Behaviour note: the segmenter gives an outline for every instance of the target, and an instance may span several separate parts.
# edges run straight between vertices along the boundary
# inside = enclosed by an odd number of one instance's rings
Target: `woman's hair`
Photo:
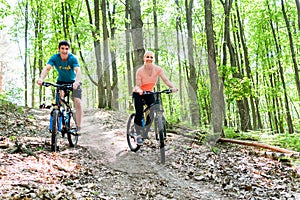
[[[59,48],[64,45],[64,46],[68,46],[70,49],[70,43],[68,41],[64,40],[60,42],[59,43],[58,49]]]
[[[152,51],[148,50],[146,51],[145,52],[143,57],[145,57],[147,53],[150,53],[154,55],[154,53]]]

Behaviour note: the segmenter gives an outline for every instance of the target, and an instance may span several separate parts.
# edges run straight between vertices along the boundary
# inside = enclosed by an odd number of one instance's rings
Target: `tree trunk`
[[[182,88],[183,82],[182,77],[183,71],[182,73],[181,55],[180,57],[181,53],[180,36],[182,32],[181,29],[181,18],[179,14],[176,18],[176,31],[177,49],[177,56],[179,72],[179,87],[178,85],[179,90],[180,102],[181,108],[180,106],[182,117],[181,115],[182,120],[186,120],[186,116],[184,110],[183,92],[183,86]],[[178,14],[180,12],[180,8],[178,0],[175,0],[176,6],[177,6],[177,10]],[[184,44],[183,47],[181,48],[184,48]]]
[[[286,119],[288,127],[288,131],[289,133],[293,133],[294,131],[294,129],[291,115],[289,106],[289,102],[287,92],[284,76],[283,66],[282,68],[282,66],[280,57],[281,53],[280,47],[277,41],[277,38],[275,30],[273,26],[273,24],[272,20],[270,20],[270,24],[272,31],[274,41],[276,49],[277,59],[277,61],[279,69],[279,73],[282,86],[284,95],[284,99],[286,116],[287,119]]]
[[[112,108],[119,110],[119,104],[118,100],[119,98],[118,79],[118,75],[116,59],[116,49],[114,48],[110,48],[112,70],[112,82],[113,80],[112,86],[111,88],[113,93],[112,104]],[[116,8],[116,3],[113,3],[112,13],[110,10],[108,10],[109,19],[110,23],[111,35],[111,40],[113,44],[115,40],[115,33],[116,29],[115,18],[114,19]],[[109,8],[109,4],[108,7]]]
[[[285,20],[287,31],[287,32],[289,39],[289,43],[290,47],[291,55],[292,60],[294,69],[294,76],[297,89],[298,93],[299,98],[300,96],[300,87],[299,72],[298,65],[296,60],[296,56],[294,48],[294,44],[292,35],[290,25],[289,20],[286,13],[284,5],[284,1],[282,0],[281,0],[282,10],[283,15]]]
[[[251,79],[251,84],[249,89],[251,92],[253,87],[252,84],[254,83],[253,78],[251,74],[252,74],[250,67],[249,57],[248,54],[248,50],[245,39],[244,26],[241,21],[240,15],[239,12],[238,3],[239,2],[235,1],[238,25],[239,25],[239,29],[240,41],[242,45],[243,53],[244,57],[244,61],[247,77],[250,81]],[[249,129],[254,128],[252,129],[257,130],[258,126],[257,125],[257,116],[255,107],[254,98],[252,93],[250,93],[250,97],[249,97],[252,114],[252,120],[253,128],[251,124],[249,124]],[[247,99],[245,97],[245,103],[249,104],[248,103]],[[249,108],[249,106],[244,106],[247,108]],[[247,115],[251,115],[248,113],[250,112],[249,110]]]
[[[110,109],[112,108],[112,95],[110,77],[110,65],[109,58],[110,60],[109,49],[109,38],[107,24],[106,4],[106,0],[102,0],[101,4],[102,18],[103,37],[104,59],[104,77],[106,89],[106,95],[107,101],[106,107]]]
[[[297,9],[298,23],[298,28],[300,31],[300,4],[299,0],[295,0],[296,5]]]
[[[193,7],[193,0],[185,0],[186,18],[187,25],[188,39],[187,43],[188,47],[188,53],[189,69],[189,73],[187,76],[189,84],[188,89],[188,93],[190,105],[189,106],[190,108],[192,125],[197,126],[201,125],[200,124],[200,113],[197,94],[198,89],[197,82],[196,71],[194,63],[194,55],[193,32],[192,17],[193,11],[192,13]]]
[[[217,67],[216,63],[215,44],[214,39],[215,41],[214,34],[213,26],[212,13],[212,9],[211,0],[204,0],[205,14],[205,24],[207,40],[208,56],[208,63],[209,69],[210,83],[211,87],[210,92],[212,103],[212,117],[213,130],[214,134],[220,134],[222,138],[224,135],[222,129],[222,125],[223,117],[222,112],[223,112],[221,95],[220,94],[219,79]]]
[[[230,59],[230,63],[232,67],[237,67],[236,57],[235,56],[236,54],[234,49],[231,43],[230,36],[230,25],[229,21],[230,17],[230,12],[232,5],[233,0],[225,0],[225,3],[223,4],[224,8],[225,15],[224,30],[224,41],[229,51]],[[246,131],[249,127],[250,122],[250,118],[247,114],[247,112],[243,100],[236,100],[237,105],[240,118],[240,126],[242,131]],[[233,75],[234,78],[238,79],[242,79],[242,75],[236,69],[236,71]]]
[[[95,30],[92,30],[92,34],[94,41],[94,46],[96,61],[97,71],[97,75],[98,79],[97,82],[98,102],[98,108],[105,108],[106,103],[105,96],[104,86],[103,77],[103,73],[101,59],[101,52],[99,36],[100,32],[100,7],[99,0],[94,0],[94,12],[95,24],[93,24],[92,13],[89,5],[89,1],[87,0],[86,1],[90,24],[93,26],[95,26]]]
[[[134,61],[133,63],[135,67],[135,69],[134,71],[143,64],[143,56],[145,52],[144,46],[143,29],[143,23],[141,17],[141,12],[140,1],[138,0],[131,0],[130,3],[130,11],[131,27],[131,31],[132,41],[134,53]]]
[[[131,66],[130,57],[131,59],[130,48],[130,23],[128,23],[129,19],[129,17],[130,11],[129,13],[130,5],[130,0],[126,0],[125,18],[126,19],[125,24],[125,31],[126,49],[126,60],[127,76],[127,80],[128,86],[127,84],[128,90],[129,95],[131,95],[133,90],[133,84],[134,86],[133,79],[133,71],[135,70],[132,70]]]
[[[29,22],[28,15],[28,1],[26,0],[25,11],[25,28],[24,32],[25,36],[25,42],[24,40],[25,45],[25,49],[24,64],[24,71],[25,82],[24,84],[25,88],[24,92],[25,90],[25,106],[28,106],[28,89],[27,76],[28,78],[27,69],[27,65],[28,49],[28,26]]]

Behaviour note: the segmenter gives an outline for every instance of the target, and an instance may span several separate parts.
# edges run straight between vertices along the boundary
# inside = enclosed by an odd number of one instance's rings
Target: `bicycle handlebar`
[[[56,84],[48,82],[43,82],[42,85],[46,87],[47,87],[51,86],[56,87],[62,90],[72,90],[73,88],[73,84],[68,84],[70,83],[66,84]]]
[[[166,89],[164,90],[155,92],[147,91],[143,91],[143,95],[148,94],[159,94],[164,93],[168,94],[172,93],[172,90],[170,89]]]

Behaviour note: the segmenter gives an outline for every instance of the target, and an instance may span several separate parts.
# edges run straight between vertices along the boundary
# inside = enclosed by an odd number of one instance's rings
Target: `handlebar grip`
[[[46,87],[50,86],[50,83],[46,82],[43,82],[42,85]]]

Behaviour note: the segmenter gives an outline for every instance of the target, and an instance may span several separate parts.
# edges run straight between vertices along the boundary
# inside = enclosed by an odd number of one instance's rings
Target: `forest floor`
[[[300,174],[299,167],[293,165],[289,162],[284,162],[264,156],[261,149],[226,143],[221,144],[217,143],[214,150],[189,135],[189,129],[178,129],[174,132],[181,134],[168,133],[165,166],[159,163],[159,152],[154,140],[148,140],[137,153],[130,152],[126,141],[126,127],[128,114],[113,111],[101,110],[90,110],[84,112],[84,122],[78,146],[74,148],[69,148],[66,138],[59,138],[59,152],[55,153],[50,152],[50,134],[47,129],[50,110],[44,109],[14,109],[8,112],[7,107],[0,106],[0,199],[202,199],[206,200],[235,199],[300,199]]]

